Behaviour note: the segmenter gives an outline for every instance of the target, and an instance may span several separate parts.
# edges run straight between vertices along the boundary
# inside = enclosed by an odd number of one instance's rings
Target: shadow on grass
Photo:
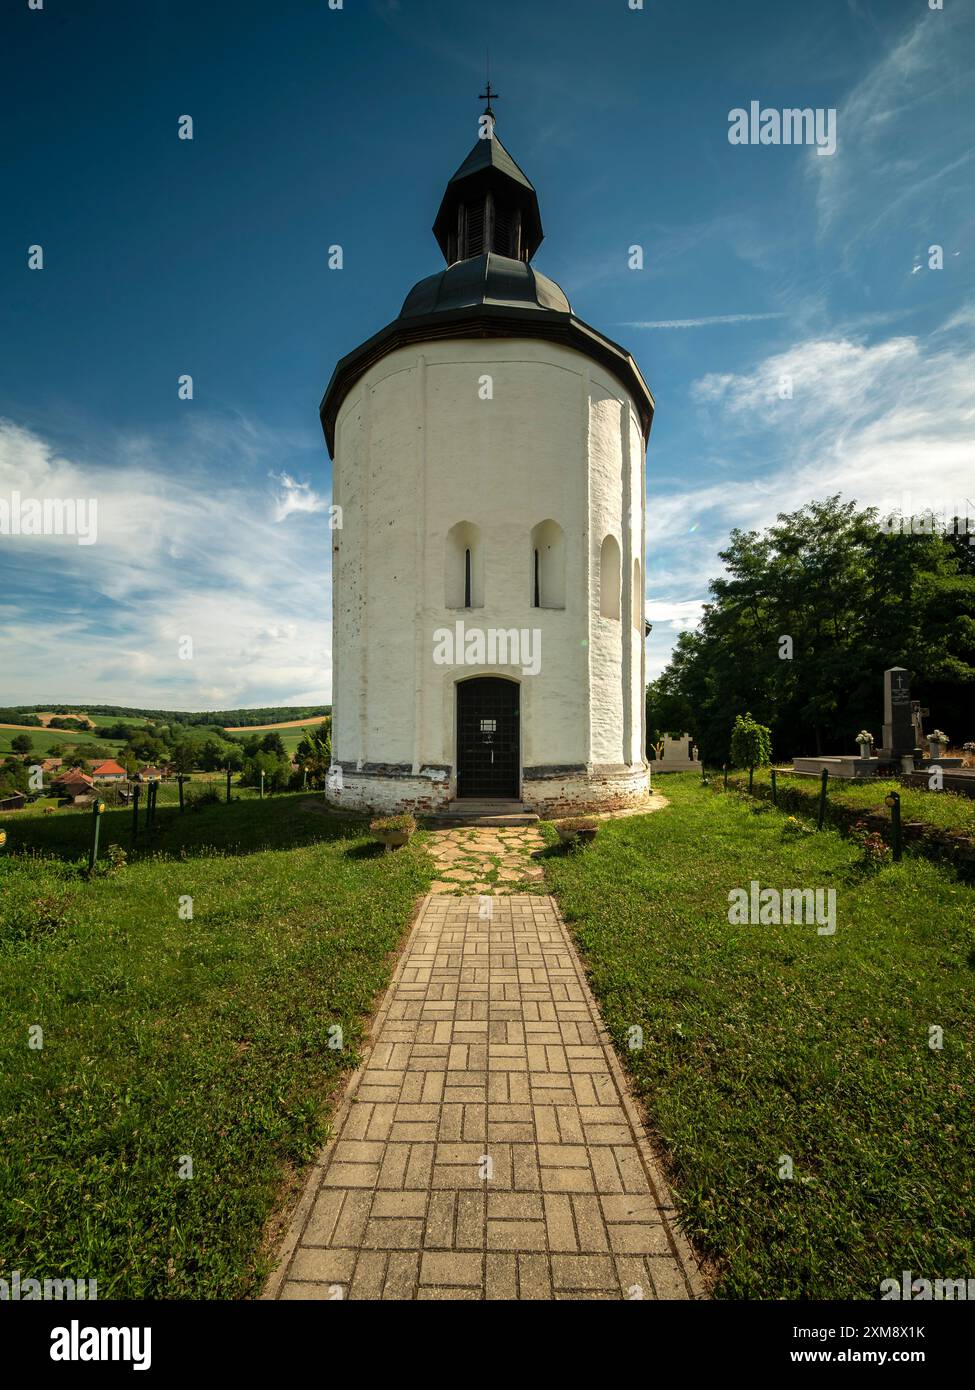
[[[344,852],[347,857],[355,859],[372,859],[387,853],[387,847],[375,841],[371,840],[364,843],[360,842],[353,845]]]
[[[131,863],[153,856],[177,859],[221,854],[238,855],[299,848],[310,844],[359,839],[368,832],[365,824],[303,809],[299,803],[308,800],[308,792],[295,792],[267,798],[206,805],[180,814],[178,806],[159,806],[153,831],[146,830],[144,810],[140,810],[138,832],[133,836],[131,808],[108,809],[100,819],[100,861],[106,858],[109,845],[119,845]],[[8,832],[7,852],[13,855],[26,853],[73,862],[88,854],[93,816],[89,810],[44,817],[23,815],[2,821]],[[370,841],[369,852],[383,849]]]

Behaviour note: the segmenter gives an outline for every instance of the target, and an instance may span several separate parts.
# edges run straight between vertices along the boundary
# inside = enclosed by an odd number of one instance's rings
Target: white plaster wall
[[[335,500],[343,507],[343,527],[333,534],[334,755],[346,769],[395,765],[401,778],[425,767],[451,767],[449,791],[454,789],[455,680],[468,675],[509,675],[521,682],[522,766],[607,766],[642,765],[643,639],[632,621],[632,556],[643,557],[643,446],[632,403],[622,385],[583,354],[548,342],[508,339],[433,342],[399,349],[378,362],[353,388],[339,411],[336,433]],[[541,671],[533,676],[512,665],[452,668],[433,663],[433,633],[461,619],[467,627],[530,628],[541,633]],[[484,553],[484,605],[472,611],[448,609],[443,605],[446,533],[465,519],[479,526]],[[566,601],[563,611],[531,607],[531,530],[549,517],[565,532]],[[607,530],[615,535],[624,554],[621,619],[599,618],[598,549]],[[492,399],[485,399],[485,377],[489,377]]]

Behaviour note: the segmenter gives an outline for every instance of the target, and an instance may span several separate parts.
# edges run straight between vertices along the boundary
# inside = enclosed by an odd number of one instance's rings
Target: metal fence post
[[[899,862],[902,856],[901,798],[899,792],[890,792],[885,799],[886,803],[891,808],[891,825],[892,857],[895,862]]]
[[[776,770],[773,766],[770,771],[771,787],[771,794],[772,804],[777,806],[777,793]]]
[[[818,808],[817,829],[822,830],[825,816],[827,796],[827,789],[829,777],[829,770],[823,767],[821,778],[821,789]]]
[[[132,791],[132,833],[133,839],[137,839],[138,829],[138,814],[141,789],[140,784],[134,784]]]
[[[728,773],[727,766],[726,762],[723,766],[723,776],[724,790],[727,790],[728,786]]]

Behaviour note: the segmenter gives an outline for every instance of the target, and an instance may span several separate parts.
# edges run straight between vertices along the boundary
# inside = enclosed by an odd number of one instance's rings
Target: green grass
[[[927,1277],[968,1276],[975,1267],[972,1075],[975,966],[975,893],[945,869],[920,858],[866,871],[854,844],[831,830],[793,840],[783,837],[784,815],[770,807],[701,788],[694,774],[667,777],[668,808],[650,816],[604,823],[593,845],[575,852],[548,850],[545,869],[584,954],[603,1014],[668,1152],[682,1220],[695,1242],[718,1266],[717,1294],[734,1298],[876,1298],[879,1282],[908,1268]],[[754,879],[764,887],[833,887],[837,894],[837,933],[820,937],[813,925],[737,926],[728,923],[728,891]],[[644,1048],[631,1052],[625,1044],[632,1024],[644,1028]],[[943,1051],[928,1047],[930,1024],[944,1028]],[[795,1164],[793,1181],[778,1177],[784,1154]]]
[[[890,812],[883,799],[891,790],[900,793],[902,821],[921,821],[947,830],[961,830],[975,835],[975,799],[945,790],[938,792],[903,786],[897,779],[884,779],[871,782],[855,783],[831,777],[828,786],[828,799],[838,805],[875,812],[889,818]],[[777,775],[778,786],[799,790],[815,803],[819,795],[819,783],[813,779],[796,777],[780,771]],[[755,770],[755,784],[769,785],[770,780],[769,768]],[[739,771],[732,775],[747,782],[747,774]],[[720,781],[720,774],[713,774],[713,780]]]
[[[23,730],[0,726],[0,757],[11,752],[11,740],[25,732],[32,741],[32,752],[43,758],[48,755],[48,751],[53,745],[71,749],[82,744],[94,744],[118,751],[123,745],[119,740],[103,738],[97,731],[87,731],[82,734],[65,730],[29,729]]]
[[[353,826],[301,811],[299,795],[206,808],[184,815],[161,806],[155,846],[132,849],[128,865],[87,882],[77,863],[87,844],[89,817],[21,814],[8,827],[21,855],[0,854],[0,1271],[18,1268],[25,1277],[95,1277],[100,1297],[233,1298],[257,1294],[268,1265],[261,1234],[292,1179],[323,1139],[327,1100],[341,1070],[353,1063],[364,1016],[389,977],[392,953],[429,878],[427,858],[414,846],[386,854]],[[104,815],[102,841],[129,847],[129,811]],[[329,1027],[344,1029],[344,1050],[329,1048]],[[43,1049],[28,1048],[29,1028],[43,1026]],[[193,1178],[178,1177],[182,1154],[193,1157]],[[192,897],[193,920],[180,919],[180,900]]]

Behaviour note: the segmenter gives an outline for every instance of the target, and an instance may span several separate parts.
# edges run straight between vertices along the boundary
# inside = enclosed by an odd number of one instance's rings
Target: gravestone
[[[893,759],[912,754],[915,744],[915,732],[908,672],[905,668],[895,667],[884,672],[884,733],[883,750],[885,755]]]
[[[656,761],[651,764],[651,770],[656,772],[703,771],[697,748],[687,733],[675,738],[665,734],[660,743],[656,745]]]

